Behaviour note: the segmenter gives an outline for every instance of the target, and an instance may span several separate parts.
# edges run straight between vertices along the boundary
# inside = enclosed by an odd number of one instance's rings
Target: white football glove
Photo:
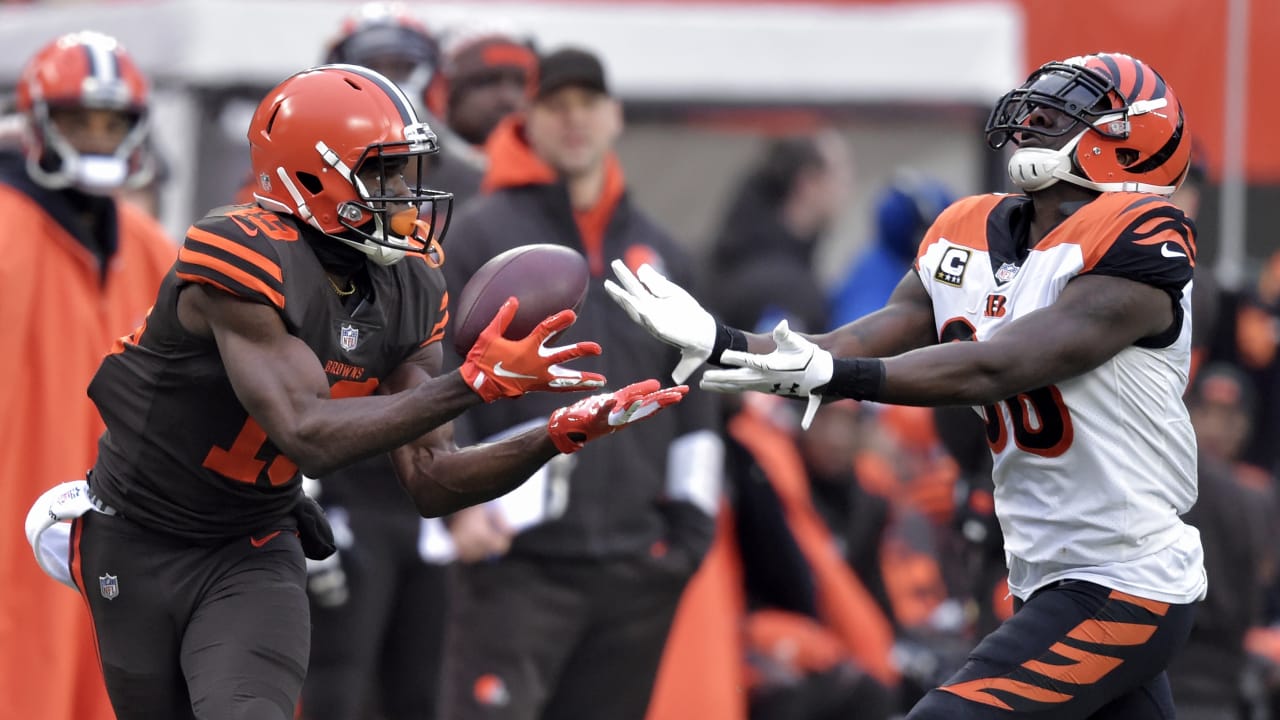
[[[631,318],[660,340],[681,349],[681,359],[671,374],[676,383],[682,383],[702,364],[710,357],[716,340],[717,324],[713,317],[687,292],[647,264],[642,265],[634,276],[621,260],[614,260],[611,266],[621,286],[606,278],[604,285],[607,292],[628,314]]]
[[[713,369],[705,373],[700,384],[701,389],[723,393],[753,391],[796,397],[808,397],[808,402],[802,421],[802,428],[807,431],[821,402],[821,396],[813,392],[831,381],[833,373],[833,359],[831,354],[790,329],[785,318],[773,329],[773,338],[777,346],[775,350],[763,355],[725,349],[720,364],[738,366],[733,369]]]

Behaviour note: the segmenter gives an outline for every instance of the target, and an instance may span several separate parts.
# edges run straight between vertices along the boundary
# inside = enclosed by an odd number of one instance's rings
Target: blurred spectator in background
[[[0,362],[7,385],[0,397],[0,523],[0,574],[10,589],[0,595],[0,691],[6,717],[52,720],[91,720],[112,718],[83,600],[44,576],[18,531],[32,502],[52,484],[77,478],[93,464],[103,423],[84,392],[101,359],[117,340],[141,323],[177,250],[152,217],[115,197],[125,187],[146,184],[150,172],[144,151],[148,128],[148,84],[129,54],[112,38],[91,31],[64,35],[43,47],[24,67],[17,92],[22,134],[18,151],[0,153],[0,214],[6,230],[0,233],[0,286],[5,289],[10,312],[4,324],[14,347]]]
[[[983,419],[969,407],[933,408],[933,418],[940,442],[956,464],[957,474],[954,495],[954,541],[959,543],[958,554],[944,567],[955,591],[970,603],[968,611],[973,614],[973,634],[978,637],[988,634],[1013,613],[1013,606],[1007,583],[1007,573],[1001,529],[995,514],[991,455]]]
[[[120,196],[126,201],[131,203],[158,221],[162,218],[164,190],[170,179],[171,174],[169,162],[157,146],[152,135],[148,135],[143,144],[141,151],[150,170],[140,181],[126,184],[121,190]]]
[[[970,589],[965,574],[963,546],[953,528],[958,468],[941,443],[929,408],[865,404],[857,433],[862,439],[857,447],[852,472],[863,492],[886,503],[886,514],[874,558],[877,563],[881,597],[897,634],[893,655],[903,674],[902,695],[908,707],[958,668],[973,645],[972,628],[961,600]]]
[[[771,720],[876,720],[893,716],[898,672],[892,659],[893,628],[875,588],[881,586],[879,560],[887,504],[860,489],[851,471],[854,453],[864,435],[857,404],[841,401],[822,407],[808,434],[799,435],[799,416],[786,401],[751,393],[728,416],[725,470],[732,504],[722,512],[715,544],[684,597],[666,651],[648,720]]]
[[[824,407],[821,423],[816,422],[807,432],[797,434],[796,442],[804,460],[814,507],[825,522],[837,550],[852,568],[886,614],[892,613],[881,566],[881,549],[892,511],[889,499],[869,489],[855,471],[856,460],[873,442],[870,437],[876,432],[877,419],[857,402],[834,402]],[[799,418],[792,417],[793,425]]]
[[[477,194],[486,160],[481,150],[451,130],[444,117],[447,84],[441,65],[445,60],[438,38],[400,2],[367,2],[343,19],[338,33],[327,45],[323,62],[351,64],[371,68],[394,81],[437,135],[442,150],[433,157],[427,167],[427,184],[451,191],[455,208]],[[234,201],[239,204],[252,203],[257,180],[250,174],[237,192]]]
[[[715,430],[718,417],[714,395],[694,392],[675,409],[601,448],[590,447],[542,471],[542,491],[534,493],[519,519],[509,515],[512,497],[454,515],[450,526],[461,558],[451,594],[440,717],[455,720],[487,719],[520,720],[640,719],[644,716],[665,640],[681,593],[711,543],[721,470],[722,444]],[[509,248],[529,243],[556,243],[584,254],[593,277],[578,320],[561,342],[589,333],[609,349],[590,368],[606,372],[614,384],[667,373],[676,359],[676,349],[654,343],[602,291],[603,274],[609,261],[657,264],[683,277],[691,265],[679,246],[632,203],[614,146],[622,130],[622,105],[611,96],[599,58],[580,49],[562,49],[540,59],[537,97],[525,115],[505,119],[489,141],[491,162],[484,185],[492,191],[462,209],[450,228],[449,259],[444,266],[449,288],[460,288],[484,262]],[[489,438],[545,417],[554,407],[532,396],[507,407],[483,406],[458,426],[459,437]]]
[[[1243,288],[1233,291],[1222,291],[1219,295],[1218,322],[1210,348],[1209,359],[1234,365],[1242,370],[1253,384],[1257,409],[1252,436],[1242,450],[1243,459],[1274,474],[1280,471],[1280,444],[1275,439],[1280,436],[1280,250],[1258,263],[1258,272]]]
[[[734,327],[768,330],[786,317],[794,328],[817,332],[828,328],[826,301],[812,265],[817,243],[833,223],[850,191],[852,164],[848,145],[834,129],[808,135],[772,140],[731,199],[712,249],[708,267],[715,269],[714,282],[706,282],[708,305]]]
[[[1274,441],[1280,434],[1280,272],[1280,250],[1268,257],[1255,259],[1256,271],[1241,288],[1233,289],[1218,286],[1210,266],[1202,265],[1196,273],[1191,297],[1193,304],[1193,374],[1203,362],[1224,363],[1241,369],[1253,387],[1255,414],[1252,420],[1254,430],[1241,451],[1241,458],[1274,474],[1280,473],[1280,444]],[[1192,162],[1185,180],[1171,198],[1189,217],[1195,218],[1199,211],[1207,174],[1198,146],[1193,145]],[[1212,227],[1197,227],[1199,247],[1204,248],[1213,244]]]
[[[1190,381],[1192,384],[1199,369],[1213,354],[1212,347],[1220,325],[1219,310],[1221,292],[1210,266],[1206,264],[1201,266],[1195,276],[1191,294],[1193,319],[1192,328],[1192,360]],[[1187,217],[1194,221],[1198,216],[1207,177],[1200,146],[1193,144],[1191,164],[1182,183],[1170,197],[1171,201],[1181,209]],[[1197,226],[1197,245],[1201,254],[1216,244],[1212,234],[1212,228]]]
[[[395,81],[417,108],[439,138],[442,151],[432,158],[428,172],[429,184],[453,193],[455,206],[464,202],[478,192],[483,166],[482,156],[450,129],[442,116],[434,115],[428,107],[427,94],[434,83],[440,83],[441,48],[436,37],[400,3],[369,2],[345,19],[338,35],[330,45],[324,62],[353,64],[370,68]]]
[[[311,603],[312,641],[309,667],[301,701],[304,720],[346,720],[373,716],[391,720],[428,720],[435,717],[444,627],[446,574],[443,566],[426,562],[419,553],[419,541],[428,524],[440,521],[422,519],[396,477],[390,456],[383,454],[355,463],[308,484],[308,492],[322,504],[334,528],[339,551],[323,561],[308,560],[308,595]],[[426,89],[436,74],[440,59],[436,39],[401,4],[367,3],[345,19],[339,35],[329,48],[325,61],[365,66],[392,78],[416,106],[423,107]],[[480,184],[480,166],[467,144],[449,134],[438,117],[425,119],[441,137],[440,152],[429,157],[426,183],[454,193],[454,203],[475,194]]]
[[[1262,622],[1264,589],[1274,578],[1277,532],[1275,524],[1278,509],[1273,481],[1264,470],[1240,464],[1241,451],[1250,436],[1255,405],[1254,391],[1248,377],[1233,367],[1218,364],[1204,367],[1186,398],[1198,441],[1199,498],[1184,519],[1199,529],[1204,548],[1206,570],[1213,579],[1206,599],[1201,603],[1188,641],[1168,669],[1180,720],[1237,720],[1247,717],[1244,684],[1247,655],[1244,644],[1247,631]]]
[[[537,82],[537,57],[531,41],[508,32],[485,28],[480,29],[464,28],[451,33],[446,39],[444,61],[439,74],[428,91],[428,106],[436,115],[444,117],[449,127],[466,142],[477,148],[483,147],[493,131],[504,118],[528,107]]]
[[[358,65],[372,69],[394,81],[408,97],[421,103],[428,86],[437,72],[440,61],[440,50],[436,40],[423,23],[414,18],[404,4],[392,2],[367,2],[343,20],[338,35],[331,41],[324,62],[329,63],[342,63]]]
[[[882,588],[879,560],[883,538],[885,507],[881,499],[861,491],[851,469],[859,436],[856,404],[842,401],[822,407],[809,432],[799,437],[799,416],[772,397],[757,395],[744,399],[742,409],[728,422],[727,474],[735,496],[734,519],[737,549],[744,571],[746,655],[745,685],[750,689],[750,717],[754,720],[879,720],[891,716],[897,704],[892,692],[899,675],[890,658],[894,635],[891,622],[870,588]]]
[[[1188,169],[1187,174],[1182,183],[1170,197],[1170,201],[1179,207],[1186,216],[1194,220],[1198,215],[1201,208],[1205,183],[1207,179],[1207,170],[1205,166],[1202,148],[1198,143],[1193,142],[1191,162]]]
[[[854,263],[840,284],[834,289],[831,300],[831,327],[839,327],[883,307],[900,278],[910,269],[925,233],[940,213],[956,199],[954,193],[939,181],[907,169],[900,169],[892,183],[880,193],[875,209],[876,233],[870,245]]]

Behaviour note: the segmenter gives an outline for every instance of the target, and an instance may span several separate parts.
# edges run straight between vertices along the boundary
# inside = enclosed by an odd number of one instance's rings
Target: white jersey
[[[1108,192],[1074,212],[1033,249],[1025,249],[1030,199],[1020,195],[982,195],[961,200],[942,214],[924,238],[916,269],[931,298],[940,341],[990,339],[1015,320],[1054,303],[1070,280],[1092,272],[1129,278],[1165,289],[1177,301],[1175,322],[1168,332],[1136,343],[1084,375],[976,410],[984,418],[994,459],[995,509],[1003,531],[1012,593],[1024,601],[1038,588],[1065,578],[1081,579],[1159,602],[1188,603],[1204,597],[1206,582],[1198,530],[1180,521],[1197,496],[1195,437],[1182,399],[1190,363],[1190,291],[1195,252],[1193,229],[1180,211],[1158,195]]]

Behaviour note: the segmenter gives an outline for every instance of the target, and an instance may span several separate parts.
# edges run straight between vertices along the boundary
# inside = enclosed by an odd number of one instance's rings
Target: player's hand
[[[448,526],[459,560],[468,563],[498,558],[506,554],[509,550],[515,534],[513,530],[500,514],[483,505],[467,507],[455,513],[449,519]]]
[[[621,260],[614,260],[611,266],[621,285],[606,278],[604,285],[607,292],[627,312],[630,317],[657,338],[680,349],[682,358],[672,372],[672,378],[680,384],[712,355],[717,335],[717,324],[713,317],[687,292],[647,264],[642,264],[635,275]]]
[[[463,378],[470,388],[488,402],[501,398],[513,398],[535,391],[574,391],[602,387],[606,381],[604,375],[565,368],[560,364],[580,357],[600,355],[602,348],[595,342],[583,342],[561,347],[546,347],[547,340],[574,324],[577,315],[571,310],[564,310],[545,319],[526,337],[518,340],[509,340],[503,336],[518,309],[518,300],[514,297],[507,300],[473,345],[460,369]]]
[[[663,389],[657,380],[651,379],[630,385],[612,393],[596,395],[555,411],[548,422],[548,431],[554,444],[562,453],[569,454],[581,449],[588,442],[610,434],[629,424],[642,420],[683,399],[689,388],[683,385]]]
[[[790,330],[786,320],[782,320],[773,330],[773,338],[777,346],[774,351],[763,355],[730,350],[723,351],[721,364],[737,366],[733,369],[710,370],[704,374],[700,384],[701,389],[727,393],[731,392],[754,391],[794,397],[808,397],[808,402],[801,426],[807,430],[821,402],[821,396],[815,392],[829,383],[833,373],[833,359],[830,353]]]

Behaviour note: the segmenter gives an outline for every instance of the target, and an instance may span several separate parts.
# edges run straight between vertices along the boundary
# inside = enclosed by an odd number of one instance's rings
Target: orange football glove
[[[461,375],[470,388],[488,402],[501,398],[514,398],[533,391],[573,391],[601,387],[606,382],[603,375],[564,368],[559,363],[587,356],[600,355],[601,349],[596,342],[582,342],[562,347],[545,347],[548,339],[573,325],[577,315],[571,310],[562,311],[545,319],[527,336],[519,340],[509,340],[503,336],[518,310],[518,300],[512,296],[503,305],[473,345],[460,369]]]
[[[548,422],[548,431],[556,448],[567,455],[583,448],[586,443],[614,432],[625,426],[651,416],[666,407],[682,400],[688,391],[688,386],[683,385],[662,389],[658,380],[651,379],[630,385],[612,393],[596,395],[555,411]]]

